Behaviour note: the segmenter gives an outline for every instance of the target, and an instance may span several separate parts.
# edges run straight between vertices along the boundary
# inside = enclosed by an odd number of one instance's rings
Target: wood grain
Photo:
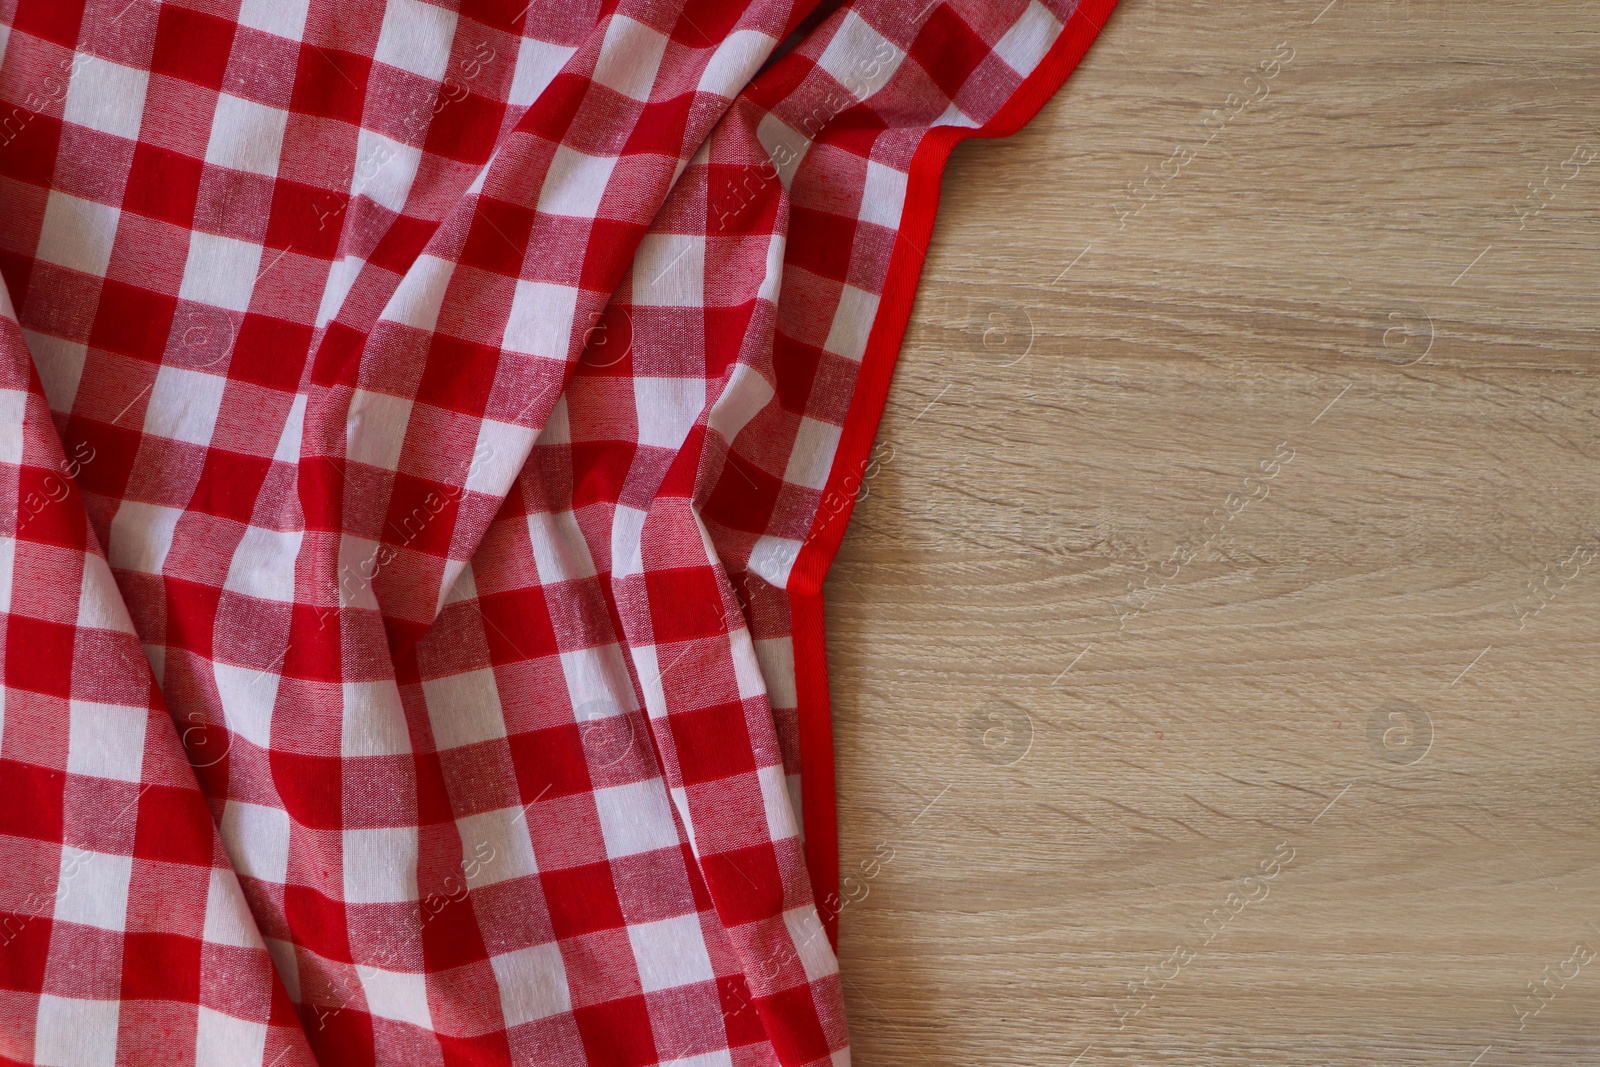
[[[1069,84],[1018,137],[959,148],[880,437],[881,457],[828,586],[843,866],[842,964],[857,1065],[1077,1064],[1592,1065],[1599,1062],[1600,934],[1600,391],[1593,352],[1600,315],[1600,20],[1593,2],[1312,0],[1242,6],[1126,0]]]

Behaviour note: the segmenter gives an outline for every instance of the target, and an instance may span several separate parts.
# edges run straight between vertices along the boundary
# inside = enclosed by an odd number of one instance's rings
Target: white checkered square
[[[827,351],[859,363],[863,358],[875,317],[879,298],[874,294],[847,284],[842,287],[838,306],[824,346]]]
[[[114,1067],[117,1063],[117,1036],[120,1002],[115,1000],[96,1000],[62,997],[46,993],[40,996],[35,1023],[32,1062],[40,1067]]]
[[[69,703],[69,748],[67,768],[70,773],[95,776],[138,783],[141,777],[148,713],[145,709],[74,700]]]
[[[412,400],[359,388],[353,391],[345,423],[346,457],[349,462],[365,464],[390,471],[397,471],[412,408]]]
[[[280,677],[276,670],[214,663],[213,674],[227,729],[235,735],[233,743],[243,739],[263,749],[270,748],[272,723]]]
[[[1050,11],[1036,0],[1031,0],[1024,13],[995,44],[993,51],[1019,75],[1026,76],[1032,73],[1058,38],[1062,28],[1061,24]]]
[[[706,400],[706,384],[703,378],[651,377],[639,376],[632,379],[638,430],[638,443],[675,450],[681,447],[689,431],[700,415]]]
[[[858,216],[861,221],[873,223],[892,229],[898,228],[902,214],[907,187],[907,175],[898,169],[868,160],[866,181],[862,194],[862,199]]]
[[[657,647],[653,645],[636,645],[629,648],[633,660],[646,712],[651,719],[660,719],[667,714],[663,681]]]
[[[681,786],[672,786],[668,791],[674,809],[681,821],[692,850],[698,855],[700,851],[692,810],[689,805],[687,790]]]
[[[372,587],[372,580],[379,569],[379,545],[372,540],[347,534],[340,537],[340,563],[338,587],[340,607],[376,608],[377,604],[376,597]]]
[[[422,255],[402,279],[381,316],[384,320],[403,324],[422,331],[434,331],[439,312],[454,271],[454,262],[430,255]]]
[[[768,765],[757,769],[757,776],[761,790],[768,834],[773,841],[782,841],[797,836],[799,831],[796,815],[791,806],[786,776],[782,765]]]
[[[212,868],[209,877],[205,918],[202,936],[208,943],[247,948],[259,948],[263,945],[255,921],[246,904],[234,871],[227,868]]]
[[[67,847],[61,849],[54,916],[57,921],[67,921],[118,932],[124,930],[133,862],[132,857]]]
[[[346,255],[334,263],[327,276],[315,322],[320,328],[336,316],[365,263],[362,258]]]
[[[195,1067],[237,1067],[242,1064],[254,1065],[262,1063],[267,1035],[267,1024],[234,1017],[200,1005],[196,1022],[196,1034]]]
[[[145,433],[198,445],[207,445],[211,443],[227,380],[219,375],[164,365],[159,370],[148,400],[143,428]]]
[[[251,525],[247,527],[233,555],[224,585],[227,590],[247,596],[284,603],[294,603],[296,562],[304,535],[300,530],[279,531]]]
[[[716,398],[707,417],[708,427],[719,434],[725,441],[732,442],[752,419],[769,405],[775,392],[770,382],[759,372],[747,364],[741,363],[732,368],[720,393]]]
[[[386,680],[342,683],[342,699],[341,754],[346,757],[388,756],[409,754],[412,750],[404,709],[395,682]]]
[[[680,234],[648,234],[642,240],[634,261],[632,275],[634,304],[644,306],[681,307],[700,307],[704,301],[705,255],[705,237]]]
[[[647,515],[644,511],[619,504],[614,510],[611,542],[612,572],[616,578],[643,573],[642,532]]]
[[[445,583],[447,590],[442,606],[462,603],[470,603],[477,600],[478,594],[470,562],[461,562],[456,576],[453,581],[447,579]]]
[[[616,680],[626,676],[626,668],[619,649],[614,643],[561,652],[559,656],[569,698],[573,702],[575,716],[580,722],[619,715],[634,706],[631,692],[619,700],[618,693],[626,690],[616,684]]]
[[[13,537],[0,536],[0,612],[9,612],[15,579],[16,553],[17,542]],[[4,715],[3,700],[3,687],[0,687],[0,727],[3,727]]]
[[[507,1027],[514,1027],[570,1011],[572,1007],[565,966],[559,947],[554,943],[546,943],[491,957],[490,962],[499,988],[502,1012]]]
[[[783,917],[797,950],[808,980],[814,982],[838,972],[837,960],[814,907],[809,906],[785,911]]]
[[[206,163],[274,178],[278,170],[288,115],[287,111],[222,92],[218,97],[205,155]]]
[[[290,843],[290,823],[288,814],[280,808],[229,800],[226,805],[219,827],[223,842],[239,875],[281,884],[286,880]]]
[[[610,21],[593,76],[595,82],[609,87],[622,95],[641,102],[648,101],[667,43],[667,38],[650,26],[622,15],[614,15]]]
[[[773,37],[755,30],[734,31],[720,44],[702,74],[697,87],[699,91],[713,93],[730,99],[745,87],[750,78],[771,53],[778,43]]]
[[[786,588],[788,574],[803,547],[802,541],[771,535],[763,535],[754,543],[749,560],[749,569],[775,588]]]
[[[131,140],[138,139],[141,126],[149,75],[146,71],[98,58],[92,58],[77,62],[69,80],[64,113],[65,121]]]
[[[179,292],[180,298],[241,312],[248,310],[263,250],[261,245],[193,230],[191,234],[186,266]]]
[[[351,904],[404,902],[417,900],[418,828],[414,825],[409,826],[343,830],[342,834],[344,850],[344,900]]]
[[[666,792],[660,779],[648,779],[643,781],[599,789],[593,795],[608,855],[615,858],[678,846],[679,838]]]
[[[714,1051],[688,1057],[680,1057],[669,1062],[665,1067],[734,1067],[734,1062],[730,1051],[726,1049],[719,1049]],[[833,1059],[829,1067],[849,1067],[848,1060]]]
[[[293,1001],[297,1002],[301,1000],[299,985],[299,958],[292,943],[273,938],[265,938],[264,942],[275,969],[281,977],[289,997]]]
[[[80,588],[76,625],[81,628],[111,630],[130,635],[135,633],[126,606],[116,586],[115,580],[105,559],[97,555],[85,557]],[[3,610],[4,599],[0,596],[0,610]]]
[[[698,916],[691,914],[658,921],[628,925],[627,931],[638,967],[642,990],[647,993],[712,980],[715,976],[706,947],[704,936]]]
[[[237,19],[239,24],[293,40],[302,39],[311,0],[242,0]]]
[[[436,748],[445,751],[506,736],[505,722],[493,669],[485,668],[422,681],[422,686]]]
[[[104,276],[108,268],[120,215],[118,208],[52,190],[48,196],[36,255],[43,261],[99,277]]]
[[[274,461],[289,463],[298,461],[300,448],[303,436],[304,417],[308,399],[306,394],[299,393],[293,399],[273,456]]]
[[[28,394],[20,390],[0,389],[0,462],[15,465],[21,464],[24,450],[23,421],[27,405]]]
[[[769,114],[763,118],[757,127],[757,138],[769,156],[783,186],[787,189],[792,187],[793,178],[810,146],[810,140],[804,133],[791,127],[775,115]]]
[[[383,19],[374,55],[377,61],[406,70],[433,81],[441,81],[447,69],[457,21],[456,13],[440,5],[413,0],[386,0]]]
[[[524,36],[520,41],[512,83],[508,92],[507,101],[513,107],[525,107],[535,102],[577,49],[567,46],[559,45]]]
[[[502,345],[508,351],[566,361],[569,352],[578,290],[564,285],[519,280],[516,285],[509,317],[505,325]]]
[[[131,501],[123,501],[111,523],[107,555],[111,568],[129,570],[149,574],[160,574],[173,540],[176,525],[184,513],[178,509]]]
[[[536,436],[536,431],[523,426],[485,418],[480,421],[477,443],[467,471],[464,487],[466,491],[485,493],[498,497],[503,496],[512,480],[525,463]]]
[[[46,399],[52,410],[61,413],[70,411],[77,393],[87,355],[87,345],[32,331],[23,332],[40,377]]]
[[[548,214],[592,218],[596,215],[617,163],[617,157],[587,155],[564,146],[558,146],[540,189],[537,210]]]
[[[888,83],[904,58],[905,53],[888,40],[854,10],[849,10],[831,40],[818,59],[818,64],[858,100],[868,100]]]
[[[818,490],[824,488],[832,466],[841,434],[841,426],[802,416],[792,452],[784,474],[785,482]]]
[[[555,514],[536,510],[528,515],[526,521],[539,582],[548,586],[571,580],[592,577],[597,573],[590,551],[571,511],[564,511]]]
[[[514,807],[463,817],[456,821],[463,848],[463,862],[471,889],[536,874],[538,867],[527,824],[528,810],[521,807]]]
[[[740,698],[746,700],[764,695],[765,682],[762,676],[760,663],[755,654],[747,623],[741,621],[737,610],[729,610],[730,632],[728,636],[733,670]]]
[[[952,100],[935,123],[940,126],[977,128],[981,122],[964,111]]]
[[[358,964],[356,970],[370,1012],[377,1017],[408,1023],[428,1029],[432,1024],[425,976],[421,974],[392,971]]]
[[[753,640],[754,650],[758,658],[769,702],[774,708],[794,708],[798,706],[795,677],[792,639],[788,637]]]
[[[374,131],[363,128],[358,133],[356,163],[351,190],[351,196],[363,196],[397,213],[404,210],[410,189],[419,168],[422,156],[421,149],[394,140]]]

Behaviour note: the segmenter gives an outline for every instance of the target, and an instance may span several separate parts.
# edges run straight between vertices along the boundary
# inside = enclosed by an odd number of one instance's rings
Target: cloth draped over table
[[[815,0],[608,0],[603,4],[505,0],[5,0],[0,9],[0,545],[0,1061],[30,1065],[846,1064],[849,1054],[833,929],[840,905],[819,587],[858,491],[930,231],[944,157],[960,137],[1010,133],[1063,81],[1110,10],[1110,0],[862,0],[814,10]]]

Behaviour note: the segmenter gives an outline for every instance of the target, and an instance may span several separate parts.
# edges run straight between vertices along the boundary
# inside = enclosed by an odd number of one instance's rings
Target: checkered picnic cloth
[[[872,460],[869,449],[930,230],[943,158],[960,137],[1014,130],[1064,78],[1108,13],[1112,0],[866,0],[815,10],[815,0],[624,0],[595,5],[488,0],[0,0],[0,626],[0,1062],[97,1065],[847,1064],[849,1052],[832,934],[840,906],[819,586]]]

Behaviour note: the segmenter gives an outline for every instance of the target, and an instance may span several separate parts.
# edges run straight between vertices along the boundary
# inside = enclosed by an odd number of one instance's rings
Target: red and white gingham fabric
[[[927,239],[944,155],[959,137],[1015,129],[1065,77],[1110,9],[1110,0],[866,0],[813,11],[815,0],[627,0],[585,5],[515,0],[0,0],[0,626],[0,1062],[95,1067],[526,1064],[843,1065],[849,1051],[831,932],[839,904],[818,588],[855,496]]]

